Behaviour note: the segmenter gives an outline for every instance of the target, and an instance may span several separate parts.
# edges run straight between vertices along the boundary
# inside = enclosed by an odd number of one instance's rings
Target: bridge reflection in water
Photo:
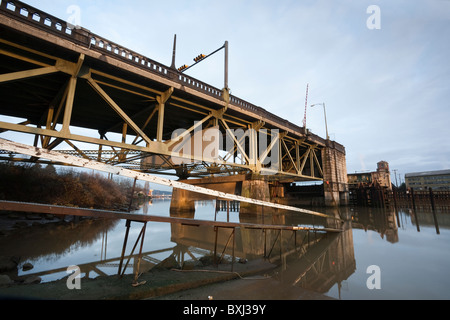
[[[434,213],[409,209],[349,208],[327,209],[331,215],[331,209],[346,220],[343,233],[306,232],[308,231],[253,230],[245,228],[236,228],[233,247],[232,229],[221,228],[217,233],[214,227],[159,223],[150,222],[147,227],[147,236],[141,261],[141,272],[149,271],[168,259],[175,260],[178,265],[194,264],[205,257],[212,257],[215,251],[222,267],[229,269],[234,255],[236,263],[264,258],[278,265],[276,280],[284,284],[296,286],[322,293],[330,294],[332,290],[335,297],[340,297],[340,290],[348,291],[349,278],[357,272],[356,260],[370,260],[379,261],[373,252],[360,250],[355,258],[355,245],[361,248],[360,235],[369,232],[377,233],[382,240],[394,244],[400,242],[407,246],[411,237],[401,237],[405,229],[419,237],[421,232],[427,232],[427,240],[432,232],[443,238],[450,228],[450,216],[445,212],[438,211]],[[51,281],[68,276],[65,271],[69,265],[79,265],[84,276],[94,278],[100,275],[113,275],[117,273],[122,245],[124,220],[85,220],[77,224],[47,225],[24,230],[0,238],[0,256],[19,256],[21,263],[16,277],[40,276],[46,281]],[[216,214],[216,201],[197,201],[196,211],[177,215],[202,219],[248,223],[260,222],[288,225],[319,225],[324,220],[287,213],[260,216],[257,220],[255,216],[244,215],[232,210],[227,214],[226,206],[219,206]],[[139,213],[144,215],[157,213],[168,216],[170,201],[156,201],[142,205]],[[126,273],[131,274],[135,272],[137,255],[132,255]],[[36,267],[29,271],[21,271],[21,265],[26,262],[30,262]],[[129,234],[136,235],[139,231],[140,225],[133,225]],[[354,241],[354,234],[358,235],[358,242]]]
[[[316,287],[325,292],[336,283],[346,279],[355,269],[351,228],[347,227],[343,233],[329,233],[320,231],[236,228],[185,225],[179,224],[161,224],[150,222],[147,227],[147,236],[140,262],[140,272],[146,272],[168,260],[175,260],[177,265],[195,264],[207,257],[211,258],[212,268],[217,263],[232,271],[234,263],[265,259],[280,266],[284,274],[283,281],[288,281],[293,284],[310,288]],[[32,228],[26,232],[14,233],[0,240],[0,256],[20,256],[21,262],[32,262],[36,267],[27,273],[19,269],[17,277],[41,276],[45,281],[52,281],[67,276],[66,271],[69,265],[78,265],[85,277],[93,278],[100,276],[116,274],[121,261],[120,251],[123,238],[123,220],[84,220],[77,224],[47,225]],[[225,219],[251,224],[259,223],[292,226],[300,225],[333,227],[324,218],[308,217],[286,213],[270,214],[257,216],[240,214],[231,210]],[[171,217],[204,219],[206,215],[209,220],[225,218],[226,207],[217,207],[215,201],[200,201],[197,206],[197,212],[179,213],[171,214]],[[136,272],[138,254],[124,257],[131,262],[125,268],[128,274]],[[100,259],[86,259],[85,254],[89,249],[98,253],[101,249]],[[70,255],[74,255],[67,266],[52,262]],[[164,207],[167,213],[170,202],[154,201],[155,207]],[[152,206],[149,210],[149,203],[145,203],[139,212],[156,212]],[[136,224],[131,228],[130,235],[136,235],[141,226]],[[163,232],[155,238],[158,229],[166,225]],[[160,240],[170,234],[170,241]]]
[[[342,233],[330,233],[299,231],[268,230],[236,229],[234,248],[229,245],[232,234],[232,230],[224,230],[217,233],[213,228],[197,227],[171,224],[172,241],[187,248],[200,248],[209,252],[216,251],[228,256],[228,260],[231,260],[233,255],[242,260],[255,260],[263,257],[269,261],[279,265],[278,274],[283,275],[278,279],[284,283],[302,287],[322,293],[326,293],[333,285],[338,284],[349,277],[355,271],[356,265],[354,255],[351,223],[346,222]],[[313,219],[287,213],[259,216],[239,214],[239,220],[243,223],[259,223],[283,225],[316,225],[324,222],[317,218]],[[214,240],[218,236],[217,249]],[[192,218],[189,214],[185,214],[185,218]],[[224,214],[227,208],[222,208]]]

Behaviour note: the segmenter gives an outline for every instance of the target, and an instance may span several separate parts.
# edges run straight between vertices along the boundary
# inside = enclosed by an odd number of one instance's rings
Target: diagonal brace
[[[95,81],[91,78],[88,78],[88,82],[95,91],[99,94],[124,121],[140,136],[149,144],[151,143],[151,140],[133,121],[115,102]]]

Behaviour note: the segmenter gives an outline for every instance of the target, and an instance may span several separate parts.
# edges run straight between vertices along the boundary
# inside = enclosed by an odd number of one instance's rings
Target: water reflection
[[[40,275],[47,275],[56,272],[66,271],[67,265],[60,268],[51,268],[52,264],[56,263],[74,252],[79,252],[90,248],[97,243],[101,242],[101,252],[102,258],[107,249],[107,234],[117,226],[118,220],[83,220],[75,223],[62,221],[57,223],[52,223],[37,225],[12,232],[8,236],[0,237],[0,256],[7,257],[14,257],[15,261],[19,262],[19,268],[9,276],[18,277],[22,275],[20,268],[25,262],[33,261],[36,266],[34,270],[39,269],[41,264],[45,265]]]
[[[450,267],[450,257],[448,253],[450,249],[450,215],[448,210],[433,210],[429,208],[421,208],[416,210],[407,207],[397,208],[360,208],[348,208],[351,212],[354,243],[357,266],[355,272],[340,287],[335,286],[326,294],[337,298],[350,299],[446,299],[450,298],[449,281],[446,270]],[[370,275],[366,270],[370,265],[378,265],[381,270],[382,290],[371,290],[367,288],[366,282]]]
[[[391,243],[395,243],[399,241],[397,220],[396,216],[396,212],[393,210],[387,210],[383,208],[374,208],[368,207],[363,210],[359,209],[354,209],[352,212],[352,228],[359,229],[366,231],[370,230],[380,234],[381,238],[386,237],[386,240]]]
[[[143,273],[172,258],[180,267],[187,263],[195,263],[216,253],[227,263],[259,259],[266,259],[279,265],[275,279],[284,285],[300,287],[341,299],[407,299],[421,297],[420,292],[434,292],[437,298],[450,298],[449,283],[447,272],[450,262],[448,254],[450,247],[450,216],[447,211],[415,210],[410,209],[354,208],[349,207],[336,209],[317,208],[316,210],[345,219],[342,233],[336,234],[318,232],[248,229],[236,228],[234,235],[231,229],[173,224],[148,223],[140,269]],[[125,230],[125,221],[87,220],[78,224],[48,225],[28,229],[0,238],[0,256],[18,256],[23,263],[32,262],[34,269],[26,272],[18,269],[17,276],[39,275],[47,282],[66,276],[65,271],[69,265],[79,265],[85,277],[116,274],[121,253]],[[144,214],[236,222],[293,225],[308,225],[334,227],[335,220],[329,220],[286,212],[266,213],[258,216],[240,213],[225,206],[217,206],[215,201],[202,200],[195,203],[193,212],[170,212],[170,201],[143,202],[138,212]],[[366,268],[374,263],[383,269],[383,290],[371,291],[366,286],[367,275]],[[417,282],[417,278],[423,277],[423,270],[429,267],[429,261],[433,261],[434,274],[427,276],[428,283]],[[142,225],[131,225],[130,236],[136,237]],[[126,273],[134,273],[136,256],[133,256]],[[401,288],[413,286],[414,290]]]

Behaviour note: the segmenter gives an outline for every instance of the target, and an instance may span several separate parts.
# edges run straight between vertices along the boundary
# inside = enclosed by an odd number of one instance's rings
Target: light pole
[[[326,110],[325,103],[317,103],[319,104],[315,104],[311,105],[311,109],[312,108],[318,105],[322,105],[324,110],[325,125],[326,131],[326,139],[330,141],[328,132],[327,121]]]

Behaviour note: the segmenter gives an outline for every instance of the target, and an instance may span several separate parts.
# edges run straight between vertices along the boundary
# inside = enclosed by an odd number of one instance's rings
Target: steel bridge
[[[0,133],[11,131],[34,135],[34,146],[52,150],[58,150],[85,158],[146,172],[175,174],[182,177],[194,177],[243,173],[264,174],[287,178],[295,181],[324,179],[324,151],[329,141],[242,99],[229,94],[229,88],[219,89],[121,46],[80,27],[74,27],[62,20],[20,1],[0,1],[0,116]],[[177,152],[174,158],[174,150],[183,138],[214,127],[233,143],[229,149],[222,148],[216,157]],[[2,160],[41,161],[36,158],[25,158],[3,151],[0,155]],[[333,142],[333,147],[345,153],[343,145]],[[174,137],[173,132],[184,128],[183,134]],[[267,164],[269,159],[278,164],[275,168]],[[231,133],[239,131],[245,134],[239,137]],[[92,146],[87,151],[84,142]]]

